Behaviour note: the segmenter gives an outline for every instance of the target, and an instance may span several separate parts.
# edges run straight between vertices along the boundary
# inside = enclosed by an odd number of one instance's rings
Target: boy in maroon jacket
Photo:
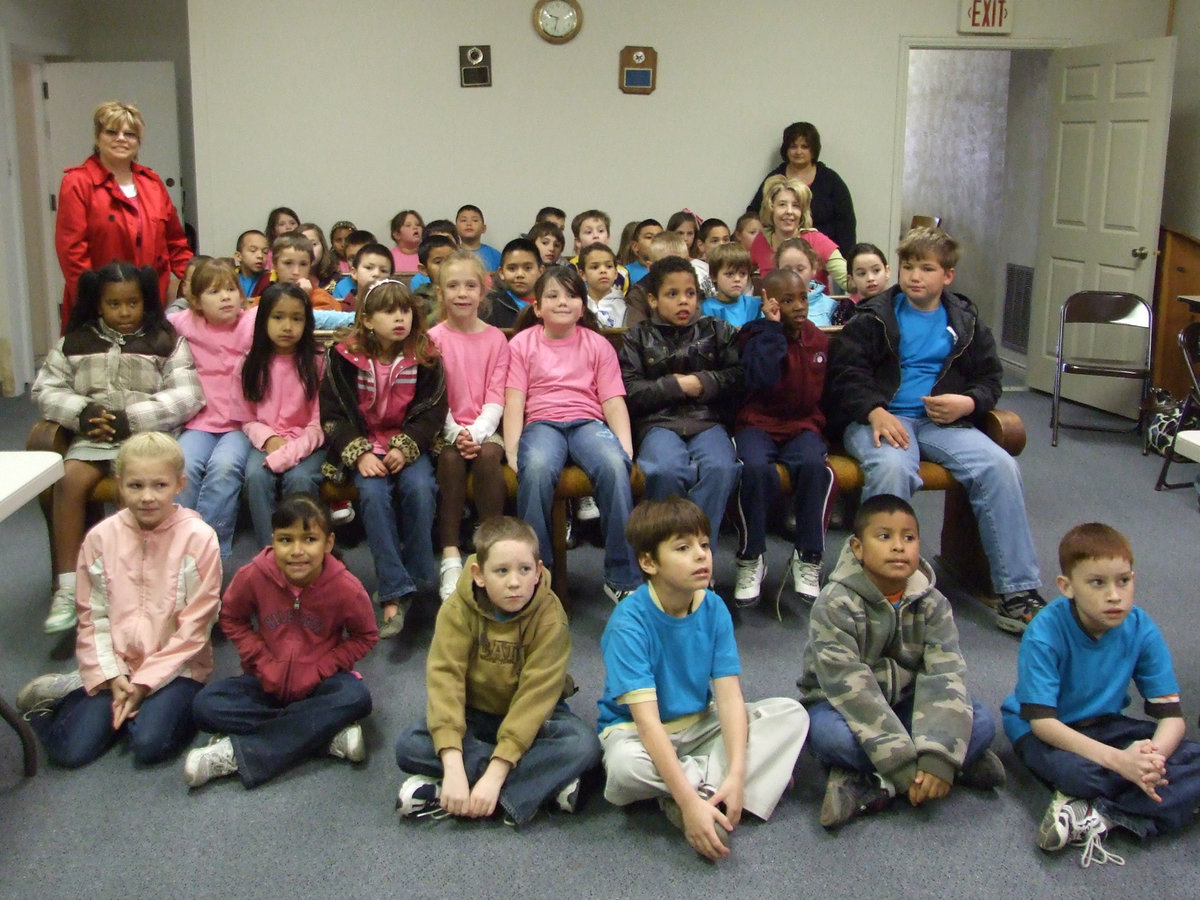
[[[335,539],[327,510],[311,495],[295,494],[284,499],[272,515],[272,544],[238,571],[225,594],[220,614],[221,628],[240,653],[244,674],[212,683],[195,697],[192,714],[201,729],[217,733],[207,746],[190,751],[183,770],[188,786],[197,787],[212,779],[236,773],[249,789],[306,759],[326,754],[358,763],[366,757],[359,721],[371,712],[371,698],[359,674],[351,669],[379,639],[373,609],[361,582],[331,553]]]
[[[819,578],[824,542],[825,511],[833,490],[833,472],[826,466],[827,446],[821,432],[826,421],[819,406],[828,362],[828,337],[807,318],[808,304],[807,284],[793,271],[777,269],[768,274],[763,285],[763,318],[747,323],[739,333],[745,392],[744,402],[736,417],[734,442],[743,465],[739,493],[743,545],[738,552],[734,604],[744,607],[757,603],[765,571],[766,515],[781,490],[776,462],[787,466],[793,489],[792,498],[796,518],[795,547],[790,563],[794,590],[811,603],[820,591]]]

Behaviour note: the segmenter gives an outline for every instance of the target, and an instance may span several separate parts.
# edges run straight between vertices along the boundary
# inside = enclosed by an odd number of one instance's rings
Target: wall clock
[[[532,15],[533,27],[540,37],[549,42],[557,44],[566,43],[578,35],[581,30],[583,22],[583,14],[578,0],[539,0],[534,6]]]

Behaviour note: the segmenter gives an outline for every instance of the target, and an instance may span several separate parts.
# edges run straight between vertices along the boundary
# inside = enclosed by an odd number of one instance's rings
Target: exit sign
[[[1012,34],[1013,7],[1016,0],[960,0],[960,11],[958,32],[965,33]]]

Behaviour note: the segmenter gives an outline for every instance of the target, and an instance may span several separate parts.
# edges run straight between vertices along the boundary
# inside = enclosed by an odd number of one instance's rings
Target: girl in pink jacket
[[[251,345],[243,365],[240,382],[246,403],[244,431],[251,445],[246,462],[245,489],[257,545],[261,548],[272,543],[271,518],[278,494],[308,493],[317,496],[321,485],[323,454],[316,453],[325,442],[320,423],[318,389],[324,362],[314,336],[314,315],[308,296],[297,284],[276,283],[267,289],[260,300]]]
[[[114,466],[125,508],[94,527],[85,537],[77,565],[77,672],[36,677],[18,694],[17,703],[43,741],[51,762],[74,769],[99,757],[123,734],[137,763],[152,764],[172,757],[191,741],[196,731],[191,712],[192,700],[211,676],[214,656],[209,635],[218,615],[221,572],[216,534],[197,514],[172,502],[184,483],[184,457],[176,440],[160,432],[141,432],[129,438],[121,447]]]

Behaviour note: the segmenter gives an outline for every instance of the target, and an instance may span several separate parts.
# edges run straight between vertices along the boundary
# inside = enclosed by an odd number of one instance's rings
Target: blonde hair
[[[651,238],[648,255],[655,261],[673,255],[689,258],[688,250],[686,241],[681,235],[674,231],[665,230]]]
[[[442,322],[445,318],[445,303],[443,294],[448,276],[449,268],[452,264],[461,263],[470,266],[480,281],[480,288],[481,310],[489,281],[488,273],[480,258],[472,251],[461,247],[451,252],[442,262],[438,271],[436,299],[433,308],[431,319],[435,322]]]
[[[115,100],[104,101],[96,107],[93,114],[94,130],[94,138],[98,138],[102,131],[110,128],[115,129],[132,128],[141,142],[145,127],[144,119],[136,106]]]
[[[182,475],[184,470],[184,457],[182,449],[176,440],[168,434],[157,431],[136,432],[124,442],[118,452],[114,465],[116,477],[121,478],[126,465],[134,459],[167,461],[178,475]]]
[[[759,215],[759,219],[769,239],[775,230],[772,205],[775,199],[783,190],[790,190],[795,194],[802,209],[801,222],[798,230],[812,230],[811,204],[812,196],[811,189],[800,180],[794,178],[790,179],[783,175],[773,175],[766,179],[763,186],[763,197]]]

